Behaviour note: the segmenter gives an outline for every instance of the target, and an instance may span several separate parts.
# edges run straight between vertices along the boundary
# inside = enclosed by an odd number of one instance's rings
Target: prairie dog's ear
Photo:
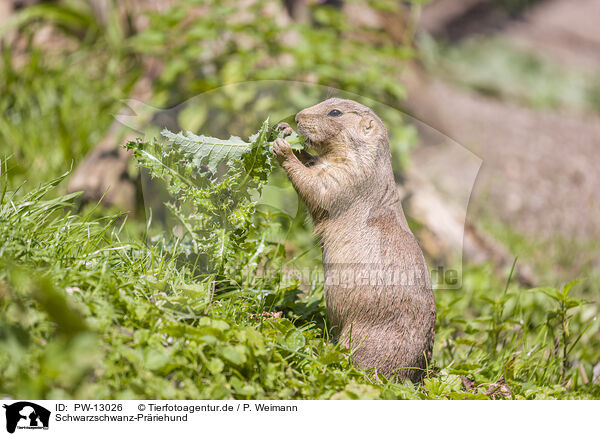
[[[362,133],[366,136],[370,136],[377,132],[377,124],[373,118],[369,116],[365,116],[361,121],[360,124],[360,128]]]

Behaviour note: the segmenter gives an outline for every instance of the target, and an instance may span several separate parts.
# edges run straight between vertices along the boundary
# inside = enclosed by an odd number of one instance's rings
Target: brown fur
[[[319,154],[313,157],[304,152],[299,160],[285,139],[277,138],[273,150],[312,217],[316,233],[322,244],[327,310],[331,327],[341,343],[351,348],[353,362],[361,368],[371,368],[389,377],[419,382],[431,357],[436,313],[428,270],[421,250],[409,228],[401,206],[393,175],[387,130],[377,115],[370,109],[353,101],[333,98],[302,111],[296,117],[299,132],[308,138],[308,143]],[[341,111],[341,116],[327,115],[334,109]]]

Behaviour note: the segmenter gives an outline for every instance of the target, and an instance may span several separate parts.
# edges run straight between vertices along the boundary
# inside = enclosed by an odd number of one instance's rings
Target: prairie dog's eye
[[[338,117],[342,115],[342,113],[341,111],[337,109],[332,109],[328,114],[328,116],[334,117]]]

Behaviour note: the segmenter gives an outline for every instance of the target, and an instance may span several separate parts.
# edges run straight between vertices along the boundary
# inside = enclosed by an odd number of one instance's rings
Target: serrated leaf
[[[226,140],[200,135],[196,135],[189,131],[175,134],[164,128],[160,134],[168,140],[177,145],[178,150],[185,155],[192,158],[194,165],[199,168],[204,164],[212,174],[216,173],[219,164],[224,161],[235,160],[239,159],[251,149],[251,144],[244,141],[239,137],[233,136]]]

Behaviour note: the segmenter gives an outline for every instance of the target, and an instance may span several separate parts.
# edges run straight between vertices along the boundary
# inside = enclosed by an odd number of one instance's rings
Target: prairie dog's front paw
[[[273,153],[277,159],[280,163],[288,159],[293,156],[293,151],[289,143],[285,139],[281,138],[276,138],[272,148]]]
[[[294,131],[291,126],[287,123],[285,122],[281,122],[283,123],[279,123],[275,128],[275,131],[280,132],[282,137],[288,136],[294,133]]]

